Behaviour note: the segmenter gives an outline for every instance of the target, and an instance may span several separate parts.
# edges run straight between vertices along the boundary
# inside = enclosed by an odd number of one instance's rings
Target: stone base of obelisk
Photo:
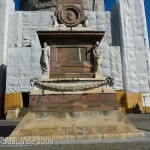
[[[124,138],[132,138],[145,136],[141,132],[136,129],[123,114],[123,113],[117,110],[113,110],[111,111],[91,111],[79,112],[59,113],[55,112],[51,113],[51,112],[28,113],[13,132],[7,139],[24,140],[29,140],[48,139],[56,141],[59,140],[71,140],[102,139]]]
[[[44,90],[40,89],[32,91],[30,95],[30,100],[29,111],[16,128],[13,132],[7,139],[26,140],[46,139],[57,140],[72,140],[101,139],[124,138],[128,138],[139,137],[144,136],[136,127],[132,125],[122,112],[118,110],[117,104],[116,95],[115,91],[107,85],[102,85],[105,83],[105,79],[83,79],[75,80],[70,79],[66,80],[59,80],[37,81],[36,83],[37,87],[51,88],[51,90]],[[73,89],[87,88],[91,87],[91,89],[84,91],[60,91],[65,89],[67,90],[72,88],[74,85]],[[102,83],[100,87],[96,86]]]

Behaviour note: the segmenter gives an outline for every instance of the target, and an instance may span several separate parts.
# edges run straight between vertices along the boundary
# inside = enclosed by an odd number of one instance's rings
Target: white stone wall
[[[103,12],[104,14],[105,10],[104,5],[104,0],[83,0],[84,9],[86,10],[93,11]]]
[[[35,40],[32,41],[31,46],[31,47],[20,47],[9,48],[8,50],[8,54],[7,59],[8,57],[7,66],[6,91],[6,93],[25,92],[29,92],[31,89],[30,80],[33,78],[38,78],[40,79],[42,75],[41,76],[40,60],[41,52],[41,48],[38,36],[36,36]]]
[[[97,6],[97,11],[101,12],[105,12],[104,0],[96,0]]]
[[[6,89],[6,93],[13,92],[13,93],[18,92],[22,90],[24,91],[28,91],[30,86],[30,71],[31,53],[31,48],[24,47],[26,48],[9,48],[8,51],[8,60],[7,65],[8,63],[7,70],[7,76]]]
[[[112,25],[111,20],[111,13],[109,12],[105,12],[105,19],[106,31],[105,35],[103,39],[105,39],[107,42],[110,47],[112,44],[112,30],[111,23]]]
[[[6,58],[7,52],[8,34],[8,27],[9,15],[10,11],[14,11],[14,4],[13,0],[0,0],[0,97],[3,93],[4,95],[5,83],[6,67],[6,60],[7,62]]]
[[[21,13],[15,12],[11,12],[9,16],[10,16],[9,19],[10,17],[9,21],[9,25],[8,32],[9,32],[8,39],[8,47],[22,47],[22,29],[23,31],[22,26],[22,13],[20,12]]]
[[[1,57],[0,62],[1,60],[0,64],[6,64],[6,59],[7,47],[8,33],[8,29],[9,13],[10,11],[14,11],[14,5],[13,0],[9,0],[5,1],[6,0],[1,0],[0,3],[0,51],[1,55],[0,55]]]
[[[33,39],[34,41],[35,37],[36,39],[37,31],[44,30],[49,30],[49,27],[52,27],[52,24],[51,15],[55,14],[53,12],[43,11],[45,12],[39,11],[34,12],[26,11],[16,11],[18,12],[13,12],[10,14],[9,27],[9,39],[8,43],[9,47],[21,47],[30,46]]]
[[[124,87],[127,93],[128,92],[150,92],[149,81],[149,68],[147,53],[149,53],[149,45],[148,40],[147,29],[145,13],[144,4],[143,0],[118,0],[115,7],[113,11],[113,18],[115,18],[114,23],[113,25],[115,30],[114,34],[117,34],[113,37],[117,37],[120,39],[114,38],[114,43],[119,44],[120,47],[121,45],[121,50],[123,69],[123,73]],[[117,26],[118,26],[119,25],[118,31],[116,27]]]
[[[104,36],[100,44],[102,55],[103,59],[101,68],[102,70],[102,72],[105,77],[112,77],[114,81],[114,85],[113,88],[117,90],[123,90],[122,72],[122,65],[121,60],[120,47],[118,46],[112,46],[112,38],[111,17],[111,13],[109,12],[105,12],[105,25],[106,31]]]
[[[26,11],[18,11],[16,12],[12,12],[10,13],[9,28],[8,43],[9,47],[23,47],[31,45],[32,39],[33,41],[37,34],[37,31],[48,30],[49,30],[50,27],[53,27],[53,23],[51,19],[51,16],[54,15],[54,12],[44,11],[38,11],[34,12]],[[89,19],[89,26],[94,29],[92,30],[99,31],[104,31],[106,30],[105,13],[100,12],[86,11],[85,12]]]
[[[120,47],[118,46],[110,46],[110,63],[111,77],[113,78],[114,82],[114,89],[119,90],[123,90],[123,83],[122,76],[123,78],[122,69],[122,65],[121,58]]]
[[[29,79],[36,78],[41,79],[42,74],[41,69],[40,63],[41,53],[41,47],[39,39],[39,38],[36,34],[36,37],[33,41],[32,39],[31,48],[31,56],[30,71],[30,76],[31,78]]]

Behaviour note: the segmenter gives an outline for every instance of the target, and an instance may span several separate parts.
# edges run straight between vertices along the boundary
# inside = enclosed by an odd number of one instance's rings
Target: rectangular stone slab
[[[99,110],[103,111],[116,110],[118,109],[116,98],[116,94],[115,93],[105,94],[98,93],[96,94],[78,94],[72,95],[74,94],[56,95],[30,95],[30,99],[29,106],[30,111],[35,112],[55,112],[55,111],[59,112],[63,112],[82,111],[92,111]]]

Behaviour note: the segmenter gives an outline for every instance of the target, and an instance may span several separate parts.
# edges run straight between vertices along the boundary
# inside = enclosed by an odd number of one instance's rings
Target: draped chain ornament
[[[40,88],[45,90],[58,91],[64,92],[71,91],[85,91],[93,89],[107,85],[112,85],[113,83],[113,79],[111,77],[107,77],[109,78],[106,78],[106,80],[98,81],[94,83],[90,83],[78,85],[77,84],[69,85],[64,84],[62,85],[56,85],[56,83],[46,82],[40,81],[37,79],[31,79],[31,84],[32,86],[36,86]],[[70,80],[70,83],[72,83],[72,80]],[[74,82],[79,82],[75,80]],[[60,81],[59,81],[60,83],[62,82]],[[56,82],[55,80],[54,82]],[[68,81],[67,82],[68,84]]]

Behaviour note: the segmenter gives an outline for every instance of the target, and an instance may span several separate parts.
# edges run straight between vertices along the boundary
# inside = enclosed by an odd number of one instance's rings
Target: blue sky
[[[146,15],[147,21],[148,34],[149,38],[149,45],[150,43],[150,0],[144,0],[145,6]]]
[[[149,44],[150,42],[150,10],[149,12],[150,6],[150,0],[144,0],[145,6],[146,15],[147,19],[148,34],[149,36]],[[105,2],[105,10],[108,11],[112,11],[112,9],[114,5],[116,0],[104,0]],[[19,0],[13,0],[16,1],[16,10],[20,9],[19,8],[19,2],[18,4]]]

